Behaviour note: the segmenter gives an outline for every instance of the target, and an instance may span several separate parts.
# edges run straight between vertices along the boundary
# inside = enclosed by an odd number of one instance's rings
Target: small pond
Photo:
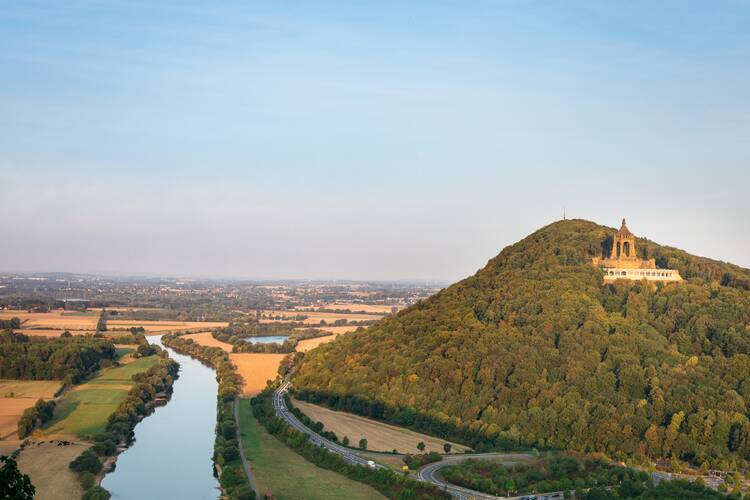
[[[259,336],[257,337],[250,337],[242,339],[246,342],[254,344],[277,343],[281,344],[289,338],[288,336]]]

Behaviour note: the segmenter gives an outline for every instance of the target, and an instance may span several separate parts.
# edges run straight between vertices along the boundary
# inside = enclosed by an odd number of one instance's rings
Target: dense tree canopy
[[[31,380],[63,380],[67,383],[78,383],[83,377],[99,369],[101,360],[113,361],[117,353],[111,341],[101,339],[78,337],[51,339],[37,339],[10,332],[0,333],[0,378]]]
[[[614,457],[672,458],[712,467],[730,467],[750,458],[750,306],[750,270],[692,255],[639,238],[637,243],[640,258],[655,258],[658,265],[678,269],[687,282],[667,285],[625,281],[604,285],[602,272],[590,262],[611,244],[613,230],[582,220],[556,222],[505,249],[476,274],[356,335],[345,335],[307,354],[293,379],[300,397],[468,442],[477,448],[530,446],[604,452]]]

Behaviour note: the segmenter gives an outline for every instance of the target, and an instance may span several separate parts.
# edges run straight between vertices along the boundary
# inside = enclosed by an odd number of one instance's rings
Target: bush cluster
[[[432,452],[425,454],[418,454],[414,455],[410,454],[405,455],[403,459],[404,463],[409,467],[409,469],[415,470],[420,468],[427,464],[437,462],[442,460],[442,456],[436,452]]]
[[[39,399],[33,406],[25,410],[18,422],[18,437],[22,439],[30,435],[36,427],[40,427],[52,418],[56,404],[54,400],[46,401]]]

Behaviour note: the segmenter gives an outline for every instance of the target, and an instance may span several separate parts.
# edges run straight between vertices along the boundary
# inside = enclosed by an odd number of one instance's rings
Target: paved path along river
[[[214,477],[212,459],[216,418],[216,401],[218,385],[213,370],[188,356],[178,354],[166,347],[170,356],[180,364],[180,375],[174,384],[172,397],[166,406],[157,408],[155,412],[137,424],[135,431],[136,442],[117,458],[115,471],[106,475],[102,483],[115,500],[137,500],[175,498],[184,499],[209,499],[214,500],[220,496],[218,482]],[[161,346],[160,336],[148,337],[150,342]]]

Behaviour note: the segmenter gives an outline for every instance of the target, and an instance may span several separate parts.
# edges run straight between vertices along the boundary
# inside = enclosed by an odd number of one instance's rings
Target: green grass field
[[[116,357],[118,360],[130,353],[134,352],[133,348],[120,347],[116,347],[115,349],[116,355]]]
[[[62,384],[59,380],[45,381],[33,381],[11,380],[0,380],[0,398],[5,397],[47,399],[51,399]]]
[[[269,491],[279,500],[304,498],[312,500],[384,499],[380,493],[368,486],[331,471],[317,467],[303,458],[267,432],[253,416],[249,399],[240,399],[240,412],[242,443],[261,495]]]
[[[63,396],[56,409],[52,420],[44,429],[45,434],[62,434],[82,437],[93,436],[103,432],[106,426],[108,417],[126,397],[132,385],[131,378],[136,373],[143,372],[158,363],[159,359],[157,356],[141,358],[121,367],[107,369],[91,380],[76,387]]]

